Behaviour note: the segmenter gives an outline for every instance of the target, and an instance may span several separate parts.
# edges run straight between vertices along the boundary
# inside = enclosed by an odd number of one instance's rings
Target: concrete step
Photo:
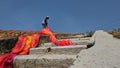
[[[16,56],[14,59],[14,60],[13,64],[14,68],[67,68],[72,65],[73,65],[74,60],[75,62],[76,56],[77,55],[23,55],[21,56]]]
[[[85,45],[73,45],[75,46],[72,45],[70,46],[66,46],[52,47],[45,47],[31,48],[30,50],[30,54],[62,54],[71,55],[75,55],[79,53],[82,49],[86,49],[88,47]]]
[[[58,46],[50,42],[48,43],[44,43],[38,46],[41,47],[54,47]]]
[[[91,41],[90,38],[77,38],[75,39],[70,39],[71,43],[71,44],[82,45],[87,45],[89,43],[93,43],[92,39]]]
[[[82,45],[87,45],[88,43],[92,43],[90,40],[90,38],[76,38],[72,39],[64,39],[66,40],[70,40],[71,42],[71,44]],[[41,47],[53,47],[58,46],[50,42],[48,43],[44,43],[38,46]]]
[[[77,40],[81,41],[82,40],[90,40],[90,37],[86,37],[88,38],[77,38],[65,39],[66,40],[76,41]]]
[[[81,41],[77,40],[75,41],[71,41],[71,44],[82,45],[86,45],[91,42],[87,40],[88,41]]]

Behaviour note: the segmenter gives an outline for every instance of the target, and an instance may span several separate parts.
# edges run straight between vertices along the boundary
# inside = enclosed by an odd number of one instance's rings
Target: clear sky
[[[42,28],[41,23],[43,19],[45,16],[49,16],[50,18],[48,22],[49,22],[49,25],[53,31],[60,32],[70,32],[68,33],[84,32],[93,31],[102,29],[103,30],[108,30],[116,28],[120,28],[120,0],[0,0],[0,29],[9,30],[13,29],[16,30],[41,30]]]

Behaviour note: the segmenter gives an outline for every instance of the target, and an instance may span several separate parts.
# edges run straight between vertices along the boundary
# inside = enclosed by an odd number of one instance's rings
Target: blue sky
[[[120,0],[0,0],[0,29],[9,30],[13,29],[16,30],[41,30],[42,28],[41,23],[43,19],[45,16],[49,16],[50,18],[48,22],[49,22],[49,25],[53,31],[60,32],[67,32],[71,33],[84,32],[93,31],[102,29],[103,30],[109,30],[117,28],[120,28]]]

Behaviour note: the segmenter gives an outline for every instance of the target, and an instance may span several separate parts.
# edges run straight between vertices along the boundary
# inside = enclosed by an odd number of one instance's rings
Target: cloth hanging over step
[[[19,37],[17,42],[15,46],[13,47],[15,48],[12,48],[11,52],[0,56],[0,68],[13,68],[13,60],[15,56],[20,55],[25,55],[29,53],[29,49],[31,48],[35,48],[39,43],[39,39],[41,35],[49,35],[50,41],[51,42],[57,45],[58,46],[66,46],[71,45],[70,42],[70,40],[64,40],[58,41],[58,40],[55,36],[51,31],[49,27],[47,27],[43,29],[38,33],[28,36],[21,36]]]
[[[70,44],[70,40],[62,40],[58,41],[58,40],[53,33],[53,31],[52,33],[49,27],[46,27],[46,28],[40,31],[39,33],[41,36],[41,34],[45,35],[49,35],[50,41],[51,42],[57,45],[58,46],[69,46]]]

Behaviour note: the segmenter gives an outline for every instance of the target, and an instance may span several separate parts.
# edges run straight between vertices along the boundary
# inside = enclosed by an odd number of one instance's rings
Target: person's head
[[[49,19],[49,15],[48,17],[47,15],[45,19]]]

